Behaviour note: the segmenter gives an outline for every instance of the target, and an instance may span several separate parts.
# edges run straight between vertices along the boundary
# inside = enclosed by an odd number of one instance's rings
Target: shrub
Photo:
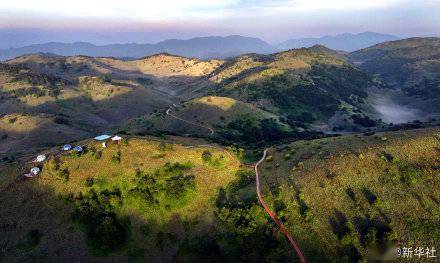
[[[16,122],[17,121],[17,117],[12,117],[14,118],[11,118],[7,121],[12,124]]]
[[[70,173],[67,167],[64,168],[58,171],[57,176],[58,174],[58,178],[59,177],[65,181],[68,181],[69,179]]]
[[[364,127],[373,127],[377,125],[376,121],[375,121],[371,119],[367,116],[363,116],[358,114],[354,115],[352,115],[351,118],[352,118],[354,123],[360,125]]]
[[[90,177],[91,178],[87,178],[85,182],[85,184],[88,188],[89,187],[93,186],[94,182],[94,179]]]
[[[379,156],[380,156],[380,158],[388,162],[393,162],[394,158],[392,154],[391,156],[391,154],[384,151],[382,151]]]
[[[172,151],[173,149],[173,144],[166,143],[164,142],[160,142],[158,146],[158,149],[161,151]]]
[[[54,119],[54,123],[64,125],[69,125],[70,123],[70,122],[67,118],[60,116],[56,116]]]
[[[99,151],[98,151],[94,154],[94,158],[96,159],[100,159],[102,156],[102,150]]]
[[[210,162],[212,159],[212,153],[210,151],[206,150],[204,150],[202,154],[202,161],[206,163]]]
[[[111,158],[112,162],[116,163],[120,163],[121,161],[121,152],[119,149],[116,154],[114,154]]]
[[[192,165],[191,163],[184,163],[184,164],[176,162],[177,163],[166,163],[163,167],[155,169],[153,172],[147,173],[141,172],[139,169],[136,173],[134,181],[135,186],[129,192],[143,199],[149,204],[157,204],[159,196],[163,193],[166,197],[175,199],[184,196],[189,189],[195,189],[195,176],[186,173],[191,169]]]
[[[165,157],[167,155],[164,153],[156,153],[152,155],[152,158],[155,159],[160,159]]]
[[[270,155],[266,157],[266,161],[268,162],[272,162],[273,161],[273,157],[274,156]]]

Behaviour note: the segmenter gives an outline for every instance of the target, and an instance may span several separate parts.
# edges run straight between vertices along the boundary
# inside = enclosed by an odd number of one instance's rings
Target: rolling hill
[[[135,134],[152,133],[160,132],[165,133],[207,137],[229,143],[236,142],[244,142],[248,141],[254,143],[263,138],[267,138],[273,134],[265,134],[270,132],[269,126],[281,133],[287,133],[291,132],[291,127],[285,123],[281,122],[278,116],[274,114],[263,110],[251,104],[226,97],[207,96],[194,99],[173,107],[165,113],[159,113],[133,120],[120,128],[127,127],[130,132]]]
[[[320,46],[315,46],[309,49],[301,49],[266,55],[249,54],[226,60],[213,60],[205,61],[165,54],[160,54],[136,60],[125,61],[113,58],[88,57],[84,56],[64,57],[40,54],[22,56],[2,64],[5,69],[15,72],[4,80],[3,91],[16,95],[4,97],[4,114],[21,113],[27,115],[44,114],[54,119],[69,119],[67,126],[93,133],[97,133],[114,129],[127,130],[124,125],[141,116],[145,120],[151,119],[149,114],[163,110],[170,105],[193,100],[182,105],[189,107],[181,114],[201,117],[199,121],[224,131],[218,133],[220,139],[230,142],[237,140],[249,143],[288,137],[302,138],[319,126],[328,131],[335,127],[348,130],[369,127],[376,124],[368,117],[372,108],[364,102],[368,97],[368,90],[376,85],[373,79],[352,66],[342,59],[343,54]],[[201,96],[214,96],[232,100],[238,109],[248,108],[246,115],[234,110],[221,118],[216,111],[201,107]],[[199,132],[187,130],[192,125],[184,125],[176,119],[162,122],[160,116],[145,123],[145,127],[140,127],[142,122],[135,124],[136,130],[147,130],[153,125],[152,131],[164,131],[180,134]],[[259,111],[264,118],[265,132],[257,128],[254,136],[245,136],[247,129],[259,126],[260,117],[243,118]],[[32,78],[43,79],[35,83]]]
[[[250,55],[238,57],[225,63],[211,74],[210,80],[219,85],[213,93],[219,96],[225,96],[253,104],[263,109],[279,116],[293,127],[306,127],[312,123],[324,122],[332,127],[341,126],[350,129],[359,124],[353,122],[353,115],[358,114],[362,118],[366,118],[370,110],[368,105],[363,101],[368,97],[369,89],[377,85],[371,77],[358,69],[322,47],[317,46],[309,49],[296,49],[269,55]]]
[[[430,113],[439,111],[438,105],[440,94],[440,82],[438,73],[440,69],[440,38],[412,38],[402,40],[387,42],[354,52],[349,54],[349,59],[363,70],[371,74],[377,75],[381,79],[388,85],[403,92],[408,98],[401,98],[402,102]]]
[[[438,76],[435,67],[437,43],[435,39],[409,39],[403,42],[391,42],[348,54],[318,45],[270,54],[247,54],[223,60],[201,60],[162,53],[138,59],[124,60],[116,58],[38,54],[22,56],[0,64],[0,258],[13,262],[33,261],[138,262],[152,261],[173,262],[292,262],[298,259],[284,235],[258,202],[254,169],[259,171],[264,200],[294,237],[308,262],[353,262],[377,259],[389,248],[407,246],[438,247],[439,195],[440,137],[438,125],[418,122],[386,125],[378,116],[374,103],[377,98],[408,98],[425,103],[439,99],[437,93],[410,95],[410,89],[417,90],[413,82],[405,80],[401,87],[393,84],[393,78],[400,79],[382,68],[389,61],[416,83],[418,73],[403,69],[422,63],[420,76],[430,81]],[[118,134],[124,139],[119,143],[108,142],[105,148],[92,138],[101,133]],[[82,146],[83,152],[63,151],[59,147],[67,143]],[[32,178],[23,177],[33,167],[41,168],[41,174]],[[47,159],[40,163],[32,162],[38,154],[45,154]],[[266,148],[269,155],[254,166]],[[384,101],[388,111],[393,103]]]

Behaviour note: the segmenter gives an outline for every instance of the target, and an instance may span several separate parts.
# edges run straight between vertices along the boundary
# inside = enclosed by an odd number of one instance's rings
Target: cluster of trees
[[[192,261],[225,262],[288,262],[292,261],[291,249],[287,247],[287,243],[282,240],[275,234],[276,228],[272,225],[259,205],[257,199],[254,189],[254,180],[255,176],[252,171],[243,169],[236,172],[236,179],[225,188],[220,188],[217,197],[215,215],[219,225],[216,231],[208,234],[187,236],[180,245],[179,250],[176,256],[176,261],[180,258]],[[246,190],[252,186],[252,191]],[[249,191],[249,193],[243,194],[244,191]]]
[[[360,125],[364,127],[373,127],[377,126],[377,122],[376,121],[372,119],[367,116],[363,116],[359,114],[355,114],[350,117],[353,119],[353,123]]]
[[[337,110],[341,100],[346,101],[355,105],[359,104],[368,95],[365,91],[367,87],[373,85],[372,79],[367,75],[347,64],[336,66],[326,65],[317,63],[312,66],[310,71],[304,74],[288,73],[273,76],[264,80],[260,83],[245,83],[240,86],[241,93],[247,93],[249,100],[254,101],[261,99],[267,99],[272,101],[276,106],[284,111],[298,112],[310,106],[316,111],[317,115],[330,116]]]
[[[189,163],[181,163],[177,162],[175,163],[167,163],[162,167],[156,169],[152,172],[143,172],[139,170],[136,173],[136,177],[134,180],[135,186],[130,191],[130,193],[141,198],[149,204],[159,204],[159,197],[163,194],[168,198],[173,199],[180,198],[184,196],[188,190],[195,188],[195,176],[189,173],[193,164]]]
[[[28,96],[42,97],[47,95],[47,91],[39,88],[37,87],[31,87],[27,88],[20,88],[8,91],[10,99],[11,98],[18,98]]]
[[[271,142],[279,140],[288,137],[289,133],[285,131],[275,119],[265,119],[258,121],[250,115],[242,115],[234,120],[227,124],[226,127],[219,132],[224,138],[230,141],[238,142],[244,142],[248,144],[263,144],[266,142]]]
[[[75,210],[73,214],[73,220],[81,225],[89,241],[93,248],[104,253],[112,251],[122,246],[126,241],[128,237],[130,222],[128,218],[119,218],[116,213],[117,209],[121,207],[123,199],[121,191],[117,188],[112,190],[105,190],[98,192],[92,189],[87,194],[83,195],[82,193],[71,200],[75,206]]]
[[[436,98],[440,97],[440,76],[435,77],[437,78],[425,78],[421,81],[416,84],[409,87],[405,87],[403,90],[405,93],[411,96],[418,96],[424,99],[429,99]]]
[[[48,95],[53,97],[57,97],[60,93],[61,87],[67,85],[69,82],[60,78],[51,76],[44,74],[37,74],[26,71],[19,71],[10,82],[20,82],[20,81],[28,83],[33,86],[42,86],[46,90]]]

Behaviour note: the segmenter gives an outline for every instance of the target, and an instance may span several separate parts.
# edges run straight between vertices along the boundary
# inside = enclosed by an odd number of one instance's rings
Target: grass
[[[438,246],[440,232],[436,225],[440,218],[438,211],[440,182],[438,176],[440,161],[440,153],[438,149],[440,144],[438,127],[429,129],[394,132],[369,136],[356,135],[323,139],[306,142],[302,141],[272,149],[269,153],[273,158],[273,162],[264,162],[262,166],[263,182],[267,182],[265,192],[274,207],[282,205],[279,213],[292,233],[298,239],[299,245],[309,260],[325,260],[332,261],[336,258],[342,259],[344,255],[348,256],[347,260],[353,261],[360,257],[366,258],[368,253],[377,246],[384,248],[389,244],[400,246]],[[286,160],[286,154],[291,154],[290,158]]]
[[[102,148],[99,143],[90,142],[86,145],[89,151],[79,156],[61,155],[47,162],[41,175],[37,178],[20,182],[12,180],[9,188],[5,185],[11,182],[2,176],[0,201],[5,208],[0,213],[2,232],[8,251],[5,255],[7,259],[22,261],[31,253],[37,255],[44,252],[48,258],[60,257],[66,261],[73,258],[88,261],[96,261],[106,255],[116,259],[124,260],[128,257],[158,259],[168,256],[181,242],[183,235],[194,232],[207,234],[215,222],[214,218],[215,202],[218,187],[225,186],[234,179],[234,175],[240,164],[236,157],[217,147],[190,147],[169,143],[164,145],[157,141],[133,138],[126,144],[111,144],[106,148]],[[114,189],[120,189],[122,203],[114,207],[115,218],[110,220],[122,220],[129,219],[129,229],[127,239],[123,245],[112,250],[100,251],[94,248],[87,240],[83,226],[89,219],[83,219],[79,225],[72,224],[72,214],[76,206],[78,196],[87,196],[90,191],[100,192]],[[186,163],[191,161],[191,167],[181,171],[185,174],[193,176],[195,187],[189,188],[178,198],[169,198],[164,193],[157,196],[159,204],[149,205],[143,200],[128,193],[136,186],[136,171],[150,173],[162,168],[167,163]],[[26,234],[36,228],[44,236],[38,247],[32,243],[34,249],[18,250],[14,247],[21,242],[23,247],[27,247]],[[209,150],[213,160],[217,160],[215,165],[203,161],[202,153]],[[6,176],[18,176],[15,169],[2,168],[0,174],[12,170],[16,173]],[[10,225],[13,229],[6,231],[2,230],[5,225]],[[163,158],[156,158],[157,153],[164,154]],[[101,152],[100,158],[95,158],[96,152]],[[119,161],[112,161],[114,156],[118,156]],[[172,242],[168,242],[170,236],[174,237]],[[71,253],[74,249],[82,253]],[[69,171],[66,178],[64,171]],[[161,242],[163,236],[167,241]],[[126,227],[126,223],[121,224]]]

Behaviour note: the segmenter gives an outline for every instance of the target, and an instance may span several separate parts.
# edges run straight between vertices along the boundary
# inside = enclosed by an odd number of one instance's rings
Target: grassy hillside
[[[300,127],[318,121],[326,122],[336,113],[342,113],[345,117],[347,123],[338,123],[339,126],[349,126],[353,124],[352,115],[357,113],[363,116],[370,111],[369,106],[364,103],[364,99],[368,97],[368,89],[376,85],[372,78],[322,48],[316,47],[308,49],[299,49],[263,56],[256,55],[238,58],[225,64],[213,73],[210,79],[220,84],[214,94],[230,97],[253,104],[261,108],[280,116],[293,127]]]
[[[300,141],[290,144],[272,148],[262,167],[263,181],[267,183],[265,192],[272,200],[272,205],[296,239],[309,261],[355,261],[361,258],[372,258],[375,250],[392,246],[430,246],[438,247],[440,240],[438,224],[440,217],[438,207],[440,198],[438,173],[440,162],[440,130],[436,128],[363,135],[353,135],[309,141]]]
[[[85,142],[88,152],[80,156],[60,154],[52,155],[43,168],[43,172],[38,178],[6,184],[10,178],[19,175],[9,173],[7,167],[2,167],[1,172],[2,191],[0,197],[3,207],[0,214],[2,226],[2,254],[10,261],[27,261],[38,258],[42,260],[59,259],[68,260],[97,261],[96,254],[107,254],[114,250],[119,250],[111,257],[125,260],[129,257],[152,258],[169,258],[173,255],[186,235],[190,233],[206,233],[213,225],[214,198],[217,187],[226,185],[233,179],[240,163],[232,155],[221,149],[201,147],[188,148],[182,145],[138,139],[132,139],[120,146],[115,145],[102,149],[99,144]],[[109,224],[106,229],[92,234],[88,220],[95,220],[98,228],[100,224]],[[202,154],[205,150],[211,153],[212,162],[202,161]],[[3,228],[10,225],[17,226],[8,230]],[[146,186],[144,180],[150,180]],[[90,209],[90,214],[83,209]],[[93,207],[91,201],[96,202]]]
[[[127,61],[114,58],[106,58],[79,56],[68,57],[36,55],[29,55],[20,57],[5,62],[10,65],[17,65],[27,67],[38,73],[52,76],[56,76],[76,82],[79,77],[84,76],[110,76],[116,79],[131,80],[139,84],[156,88],[170,94],[176,94],[185,93],[190,88],[192,83],[199,82],[201,78],[209,74],[221,65],[224,62],[220,60],[213,60],[205,61],[166,54],[155,55],[136,60]],[[203,82],[197,84],[204,87]]]
[[[23,66],[13,66],[5,64],[0,64],[0,119],[0,134],[7,137],[8,146],[3,143],[0,147],[0,154],[12,154],[17,151],[30,150],[34,147],[53,145],[61,141],[67,142],[106,130],[131,118],[152,113],[156,110],[163,108],[178,100],[171,96],[150,87],[142,85],[136,81],[114,78],[104,75],[98,77],[85,75],[78,78],[74,81],[64,76],[50,75],[43,73],[38,73]],[[27,136],[27,140],[21,139]]]
[[[169,115],[162,113],[130,121],[129,125],[124,125],[133,133],[143,134],[142,133],[162,132],[193,135],[207,137],[226,142],[230,144],[243,142],[248,143],[262,143],[262,140],[278,140],[282,138],[287,137],[292,130],[286,123],[282,123],[277,115],[262,110],[251,104],[239,101],[231,98],[225,97],[208,96],[191,100],[176,107],[173,107]]]
[[[403,92],[414,100],[425,100],[425,103],[418,103],[419,106],[429,111],[434,111],[439,112],[438,103],[440,96],[440,78],[438,73],[440,70],[440,38],[411,38],[407,39],[383,43],[358,51],[354,52],[349,55],[350,60],[368,73],[375,74],[392,87],[403,90]],[[427,99],[431,103],[426,103]]]
[[[0,167],[0,201],[3,207],[0,211],[1,232],[2,236],[0,256],[8,262],[37,261],[83,261],[106,262],[111,259],[120,262],[142,262],[149,261],[176,262],[208,262],[291,261],[294,256],[286,241],[260,207],[256,199],[254,175],[251,169],[242,165],[236,156],[236,149],[227,150],[214,146],[197,146],[197,140],[174,137],[164,140],[142,137],[131,137],[119,144],[111,144],[106,148],[92,141],[83,141],[75,143],[86,147],[83,154],[62,153],[55,149],[45,151],[49,158],[41,167],[43,172],[36,178],[24,179],[21,175],[35,164],[28,163],[32,155]]]

